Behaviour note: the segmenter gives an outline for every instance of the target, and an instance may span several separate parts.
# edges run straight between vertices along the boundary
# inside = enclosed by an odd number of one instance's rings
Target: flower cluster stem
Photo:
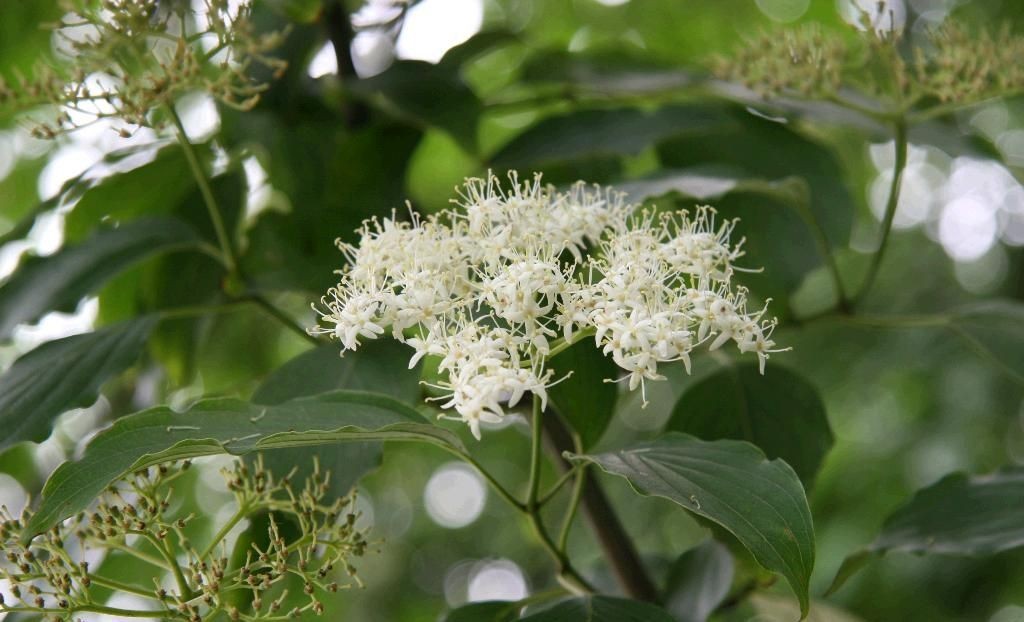
[[[619,519],[593,472],[588,470],[582,476],[584,481],[580,485],[580,505],[604,553],[624,591],[632,598],[649,602],[657,602],[658,591],[639,555],[630,536]],[[572,434],[564,423],[550,412],[542,422],[557,462],[565,469],[573,468],[563,457],[563,452],[574,450]]]
[[[906,120],[902,117],[895,121],[894,128],[894,140],[895,158],[893,175],[886,206],[881,225],[881,231],[879,243],[876,251],[872,257],[864,280],[858,292],[853,301],[858,306],[869,292],[878,273],[886,252],[896,211],[898,204],[903,175],[907,161],[908,141]]]
[[[230,274],[235,274],[238,269],[238,262],[210,183],[199,160],[194,147],[188,137],[180,117],[172,104],[166,106],[170,117],[175,127],[178,140],[182,148],[189,166],[199,188],[221,249],[222,256],[225,266]]]

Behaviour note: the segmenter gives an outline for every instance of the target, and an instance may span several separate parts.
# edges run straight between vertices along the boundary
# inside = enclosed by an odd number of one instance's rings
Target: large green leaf
[[[746,442],[729,440],[704,441],[685,434],[671,432],[656,440],[636,444],[620,450],[594,455],[570,455],[570,460],[593,462],[607,472],[626,478],[639,494],[665,497],[693,513],[717,523],[735,536],[765,568],[782,574],[789,582],[801,603],[802,612],[806,615],[808,604],[808,583],[814,562],[815,548],[812,520],[803,488],[798,477],[791,467],[779,459],[769,461],[758,448]]]
[[[556,377],[572,374],[549,389],[548,394],[555,408],[570,424],[579,435],[585,450],[594,446],[600,439],[612,418],[618,393],[618,386],[604,380],[616,378],[620,374],[618,366],[594,347],[592,340],[587,339],[560,353],[549,362],[549,367],[555,370]]]
[[[564,91],[570,89],[575,93],[592,96],[596,99],[617,95],[634,96],[638,94],[652,94],[678,90],[692,82],[693,76],[676,65],[656,62],[651,59],[631,55],[621,48],[604,51],[588,51],[582,54],[563,51],[550,51],[534,54],[522,67],[522,79],[527,82],[549,84]]]
[[[673,564],[669,570],[663,602],[677,622],[705,622],[729,593],[734,573],[734,564],[732,556],[728,549],[716,540],[711,539],[683,553]]]
[[[354,352],[347,352],[343,358],[336,344],[326,344],[297,356],[279,368],[264,381],[253,395],[252,401],[261,404],[279,404],[288,400],[340,389],[374,392],[388,395],[405,403],[412,403],[419,394],[419,370],[406,369],[410,350],[404,345],[389,339],[368,342]],[[331,473],[330,483],[332,495],[345,495],[362,477],[379,466],[382,458],[381,442],[352,442],[339,446],[288,448],[265,452],[263,458],[265,466],[275,473],[286,473],[293,468],[298,467],[297,481],[301,481],[311,469],[314,456],[322,469]]]
[[[543,169],[549,165],[599,157],[635,155],[656,142],[685,133],[706,132],[711,128],[720,127],[728,118],[717,109],[693,105],[664,107],[651,112],[630,108],[599,110],[584,110],[565,115],[545,118],[516,137],[493,156],[492,163],[497,167]]]
[[[512,622],[519,619],[518,613],[522,606],[518,602],[498,601],[487,601],[472,603],[455,609],[447,613],[442,622]]]
[[[655,175],[616,184],[615,189],[626,193],[631,201],[638,202],[671,194],[675,194],[702,201],[721,197],[732,192],[739,192],[768,195],[786,199],[795,199],[799,198],[794,192],[794,184],[800,182],[793,177],[775,181],[724,174],[720,171],[706,170],[702,166],[690,169],[672,170],[661,170]]]
[[[760,374],[757,362],[744,362],[727,366],[689,387],[676,404],[666,429],[690,434],[706,440],[728,439],[745,440],[757,445],[770,458],[780,458],[790,465],[806,485],[810,485],[833,440],[824,405],[816,389],[800,375],[782,366],[771,364],[764,375]]]
[[[413,440],[435,444],[454,452],[465,452],[464,446],[454,434],[430,423],[411,407],[389,397],[370,393],[339,391],[311,398],[293,400],[278,405],[262,406],[231,399],[202,400],[184,412],[158,407],[121,418],[91,442],[80,460],[60,465],[46,484],[41,505],[27,527],[28,535],[47,529],[61,519],[85,508],[103,488],[126,473],[162,462],[223,453],[238,455],[265,449],[319,445],[356,440]]]
[[[68,194],[81,196],[65,219],[65,234],[68,240],[74,242],[87,237],[99,223],[123,223],[143,215],[166,215],[173,211],[197,187],[182,150],[178,145],[173,144],[159,150],[153,160],[129,170],[90,182],[86,189],[72,188]],[[126,152],[125,157],[131,156],[132,152]]]
[[[854,211],[853,199],[844,182],[843,170],[837,157],[830,149],[803,136],[785,124],[770,121],[738,108],[731,111],[730,122],[706,127],[704,133],[692,132],[679,135],[661,145],[659,151],[664,167],[688,168],[716,164],[736,169],[746,178],[779,179],[795,176],[805,179],[810,189],[811,208],[829,239],[836,246],[843,247],[849,237]]]
[[[117,228],[102,230],[80,244],[66,247],[47,257],[32,257],[24,260],[14,273],[0,288],[0,339],[9,337],[14,327],[21,323],[35,320],[51,310],[71,310],[84,297],[93,292],[106,281],[128,267],[157,253],[192,247],[199,243],[199,239],[191,228],[176,220],[168,218],[138,220]]]
[[[48,436],[53,420],[66,410],[88,404],[105,381],[132,365],[139,356],[155,322],[153,318],[144,317],[92,332],[59,339],[43,344],[18,359],[0,378],[0,450],[22,441],[42,441]]]
[[[347,87],[354,94],[401,120],[419,128],[435,127],[448,133],[463,149],[472,154],[478,152],[477,121],[482,109],[481,102],[461,77],[457,67],[450,63],[433,64],[419,61],[400,61],[395,63],[386,71],[373,77],[351,82]]]
[[[252,401],[261,404],[278,404],[285,401],[341,389],[383,393],[410,404],[419,394],[419,369],[407,369],[412,349],[392,339],[369,340],[356,351],[342,353],[337,343],[328,343],[300,354],[283,365],[266,378],[252,396]]]
[[[837,590],[852,575],[874,557],[890,552],[898,552],[922,554],[985,555],[1024,546],[1024,467],[1014,466],[988,475],[970,477],[962,473],[952,474],[917,492],[909,502],[888,517],[880,533],[867,548],[845,559],[828,591]]]
[[[1024,384],[1024,304],[1008,300],[993,300],[963,308],[952,314],[948,323],[949,329],[966,343],[975,352],[998,367],[1020,384]]]
[[[672,617],[662,609],[654,605],[642,602],[604,596],[585,596],[562,601],[543,611],[520,618],[525,622],[673,622]]]

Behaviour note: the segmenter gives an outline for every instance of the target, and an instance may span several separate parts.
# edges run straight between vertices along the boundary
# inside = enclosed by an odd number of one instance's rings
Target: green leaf
[[[806,486],[810,485],[825,455],[832,446],[833,438],[823,403],[816,389],[800,375],[784,367],[773,364],[768,366],[764,375],[760,374],[757,363],[745,362],[729,365],[694,384],[685,391],[676,404],[666,429],[690,434],[706,440],[731,439],[748,441],[759,447],[770,458],[780,458],[792,467]]]
[[[382,74],[352,82],[348,87],[351,92],[402,121],[422,129],[432,127],[446,131],[467,152],[473,154],[478,153],[477,121],[482,109],[481,102],[461,77],[456,66],[444,63],[435,64],[419,61],[398,61]]]
[[[696,547],[685,552],[676,560],[670,568],[662,601],[677,622],[705,622],[729,593],[734,573],[734,564],[732,556],[725,546],[713,539],[709,539]]]
[[[369,340],[356,351],[342,353],[337,343],[329,343],[302,353],[281,366],[265,379],[253,395],[252,401],[261,404],[278,404],[288,400],[343,389],[382,393],[411,404],[418,397],[420,390],[418,369],[407,369],[412,349],[392,339]]]
[[[63,464],[51,476],[43,491],[43,502],[25,530],[30,535],[46,530],[58,521],[83,509],[109,484],[129,472],[163,462],[224,453],[238,455],[266,449],[322,445],[346,441],[381,440],[411,440],[431,443],[455,452],[465,452],[464,446],[454,434],[430,423],[414,409],[389,397],[370,393],[339,391],[311,398],[296,399],[279,405],[261,406],[233,399],[202,400],[184,412],[176,412],[166,407],[158,407],[121,418],[91,442],[80,460]]]
[[[585,596],[562,601],[543,611],[521,618],[523,622],[673,622],[672,617],[662,609],[652,604],[618,598],[602,596]]]
[[[955,473],[916,493],[910,501],[887,518],[880,533],[869,546],[845,559],[828,592],[838,590],[845,581],[874,557],[890,552],[976,556],[988,555],[1024,546],[1024,467],[1014,466],[983,476],[968,476],[963,473]]]
[[[692,132],[680,135],[661,145],[658,150],[664,166],[687,169],[696,166],[723,165],[742,173],[741,177],[779,179],[795,176],[805,179],[810,189],[811,208],[833,246],[842,247],[848,241],[854,213],[854,201],[844,182],[843,170],[837,158],[830,149],[803,136],[785,124],[767,120],[738,108],[732,111],[730,122],[705,127],[705,133]]]
[[[1008,300],[993,300],[966,307],[954,312],[948,323],[949,329],[983,358],[991,362],[1019,384],[1024,384],[1024,304]]]
[[[320,15],[323,4],[321,0],[269,0],[268,5],[275,10],[286,16],[290,20],[301,23],[313,23]]]
[[[518,619],[518,613],[522,606],[518,602],[498,601],[487,601],[468,604],[448,612],[442,622],[512,622]]]
[[[755,592],[749,596],[748,601],[752,609],[752,616],[747,619],[763,622],[784,622],[792,620],[799,616],[799,605],[794,599],[781,595],[768,592]],[[814,600],[805,622],[864,622],[861,618],[855,616],[824,601]]]
[[[658,63],[649,58],[630,56],[622,47],[608,50],[577,53],[562,51],[549,51],[535,54],[522,67],[522,80],[529,82],[555,85],[564,90],[567,86],[577,91],[604,97],[619,94],[629,96],[674,91],[686,86],[693,81],[693,76],[676,65]]]
[[[595,463],[608,473],[624,477],[639,494],[667,498],[693,513],[717,523],[735,536],[764,568],[783,574],[801,602],[802,613],[806,616],[809,599],[808,584],[814,562],[815,548],[812,520],[803,488],[798,477],[791,467],[779,459],[768,461],[758,448],[746,442],[729,440],[703,441],[685,434],[671,432],[656,440],[636,444],[620,450],[594,455],[569,455],[570,460]]]
[[[280,404],[288,400],[341,389],[381,393],[411,404],[419,394],[419,370],[406,369],[410,351],[405,345],[389,339],[368,342],[354,352],[347,352],[343,358],[337,344],[326,344],[299,355],[280,367],[263,382],[251,398],[253,402],[266,405]],[[322,470],[331,472],[330,482],[331,494],[343,496],[365,475],[378,467],[382,458],[381,442],[351,442],[341,446],[292,448],[269,451],[263,454],[264,465],[273,473],[286,473],[294,467],[299,468],[295,480],[300,481],[311,472],[314,455]]]
[[[160,252],[195,247],[199,239],[190,228],[178,221],[168,218],[136,221],[117,228],[101,230],[80,244],[66,247],[47,257],[33,257],[26,259],[0,288],[0,339],[8,338],[17,324],[36,320],[50,310],[72,310],[82,298],[93,292],[106,281],[128,267]]]
[[[795,198],[791,184],[800,182],[795,178],[787,178],[776,181],[727,175],[717,171],[709,171],[702,167],[680,170],[663,170],[653,176],[616,184],[614,188],[627,194],[630,201],[639,203],[647,199],[661,197],[672,193],[699,200],[707,200],[721,197],[732,192],[754,193],[787,198]]]
[[[545,118],[516,137],[493,156],[492,162],[495,166],[509,168],[533,168],[542,170],[549,165],[598,157],[635,155],[656,142],[678,135],[720,126],[727,118],[716,109],[702,106],[668,106],[651,112],[630,108],[602,110],[584,110],[565,115]]]
[[[44,343],[17,360],[0,378],[0,450],[22,441],[40,442],[49,435],[53,420],[62,413],[72,408],[88,405],[95,397],[103,383],[133,364],[143,349],[156,320],[145,317],[104,328],[95,332],[76,335]]]
[[[196,185],[180,145],[174,144],[159,150],[153,160],[135,168],[103,178],[98,181],[89,181],[86,189],[72,188],[68,193],[82,195],[65,218],[65,234],[68,240],[74,242],[87,237],[99,223],[123,223],[143,215],[167,215],[182,203],[195,189]],[[134,154],[126,151],[126,158]]]
[[[612,419],[618,394],[617,386],[604,380],[616,378],[620,373],[619,368],[612,361],[593,346],[592,340],[587,339],[560,353],[549,362],[548,366],[555,371],[555,377],[561,377],[571,372],[569,376],[549,389],[548,394],[555,408],[580,436],[585,450],[593,447],[600,439]]]

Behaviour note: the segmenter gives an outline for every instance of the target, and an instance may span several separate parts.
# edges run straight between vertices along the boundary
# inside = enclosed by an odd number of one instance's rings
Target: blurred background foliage
[[[315,322],[308,305],[329,285],[342,260],[333,240],[349,238],[362,219],[410,204],[425,213],[443,208],[462,177],[496,170],[542,171],[552,184],[583,180],[619,185],[639,198],[684,207],[706,201],[741,219],[748,265],[766,268],[743,278],[784,319],[775,340],[795,349],[772,360],[806,378],[821,395],[836,439],[809,491],[817,534],[818,561],[812,581],[813,620],[1024,620],[1024,552],[1017,550],[979,559],[894,553],[872,562],[835,595],[821,597],[844,557],[874,539],[883,519],[919,489],[952,472],[985,473],[1024,459],[1022,324],[1019,310],[1002,319],[1019,340],[1001,343],[1010,356],[996,366],[942,327],[871,327],[829,318],[804,322],[834,296],[809,229],[764,183],[800,177],[848,283],[855,283],[873,247],[893,165],[891,136],[871,122],[827,107],[780,108],[708,78],[711,55],[731,51],[745,37],[799,22],[821,22],[841,36],[855,37],[845,0],[425,0],[410,7],[404,21],[352,28],[348,16],[368,17],[358,1],[266,0],[255,3],[257,25],[269,30],[291,26],[279,55],[290,67],[250,113],[217,108],[200,93],[180,103],[188,132],[217,174],[214,182],[251,284],[306,326]],[[15,277],[0,286],[3,366],[44,342],[163,309],[215,304],[234,291],[214,259],[176,251],[176,236],[152,217],[171,217],[212,244],[216,242],[182,152],[167,137],[142,130],[128,140],[102,124],[46,143],[29,137],[26,119],[7,110],[0,119],[0,277],[107,232],[147,222],[143,249],[109,248],[106,256],[85,255],[34,274],[30,284],[62,283],[51,300],[4,305]],[[915,128],[892,248],[865,308],[878,313],[922,314],[993,298],[1024,300],[1024,101],[1013,99],[973,107]],[[359,482],[364,519],[381,546],[358,566],[366,587],[331,596],[330,619],[425,622],[468,600],[513,599],[550,585],[550,565],[519,520],[466,468],[427,446],[387,446],[384,462]],[[239,305],[228,313],[164,320],[154,327],[137,366],[103,385],[100,400],[65,414],[47,441],[14,445],[0,454],[0,500],[14,508],[38,492],[47,474],[111,419],[158,403],[185,406],[201,395],[253,396],[263,404],[344,385],[384,390],[416,403],[415,379],[386,347],[353,361],[336,358],[328,345],[289,376],[275,370],[310,346],[254,305]],[[605,487],[660,582],[677,556],[704,540],[706,531],[669,502],[633,496],[623,482],[609,479]],[[668,382],[650,384],[651,406],[641,411],[637,395],[622,395],[598,448],[656,435],[669,422],[676,399],[730,361],[703,355],[693,377],[671,368]],[[51,0],[0,3],[0,72],[29,74],[39,58],[61,59],[44,24],[61,16]],[[908,0],[891,4],[912,39],[950,14],[976,25],[1024,31],[1024,5],[1010,0]],[[479,459],[506,481],[522,481],[528,429],[521,419],[472,446]],[[788,590],[779,585],[714,615],[716,620],[795,620]],[[575,559],[609,591],[618,589],[589,530],[577,529],[570,544]],[[214,516],[221,502],[207,476],[187,480],[196,510]],[[352,481],[379,461],[372,450],[359,464],[336,464],[339,479]],[[735,586],[758,571],[740,558]],[[126,561],[115,555],[103,562],[114,573]]]

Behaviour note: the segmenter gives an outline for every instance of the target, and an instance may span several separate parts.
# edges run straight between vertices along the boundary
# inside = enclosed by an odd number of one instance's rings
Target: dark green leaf
[[[239,455],[258,450],[329,444],[346,441],[381,440],[413,440],[435,444],[457,452],[465,451],[461,441],[451,432],[433,425],[415,410],[389,397],[370,393],[337,391],[312,398],[303,398],[271,406],[261,406],[230,399],[202,400],[184,412],[178,413],[166,407],[158,407],[121,418],[91,442],[80,460],[61,465],[50,478],[43,492],[43,502],[29,523],[27,533],[33,534],[47,529],[58,521],[86,507],[108,484],[129,472],[163,462],[224,453]]]
[[[832,245],[842,247],[848,241],[854,213],[853,200],[844,182],[843,171],[837,158],[828,148],[806,138],[784,124],[770,121],[738,108],[731,116],[731,122],[704,127],[704,133],[694,132],[682,134],[661,145],[658,150],[664,166],[688,169],[697,166],[720,165],[739,170],[739,176],[772,180],[796,176],[805,179],[810,189],[811,209]]]
[[[343,258],[334,242],[337,238],[353,241],[353,232],[365,218],[386,213],[406,199],[404,186],[394,180],[404,178],[407,164],[421,137],[421,131],[395,124],[371,126],[354,133],[345,133],[334,124],[309,123],[293,126],[245,116],[246,125],[237,131],[259,135],[272,154],[266,165],[272,185],[291,200],[290,213],[264,212],[248,232],[249,243],[242,258],[243,266],[256,284],[265,289],[304,290],[320,294],[338,281],[332,271],[342,266]]]
[[[42,485],[41,476],[36,467],[35,454],[35,445],[28,442],[23,442],[0,451],[0,473],[11,475],[26,491],[35,491]]]
[[[319,0],[269,0],[268,5],[277,11],[283,14],[293,21],[301,23],[309,23],[315,21],[320,14],[323,3]]]
[[[993,300],[968,307],[953,313],[948,324],[949,328],[973,350],[981,356],[993,363],[1018,383],[1024,384],[1024,304],[1008,300]]]
[[[593,447],[599,440],[610,422],[613,415],[618,393],[616,384],[605,382],[605,379],[614,379],[620,375],[619,368],[607,357],[594,347],[592,340],[588,339],[559,354],[549,362],[549,367],[555,370],[555,377],[561,377],[572,372],[569,376],[549,389],[548,394],[556,410],[566,419],[581,438],[584,450]]]
[[[1024,467],[1014,466],[988,475],[970,477],[962,473],[952,474],[917,492],[908,503],[888,517],[880,533],[869,547],[845,559],[829,591],[835,591],[851,576],[875,556],[891,552],[962,555],[988,555],[1024,546]]]
[[[87,237],[99,223],[123,223],[144,215],[167,215],[182,203],[189,194],[195,190],[195,183],[182,150],[178,145],[172,145],[159,151],[152,161],[122,173],[114,174],[92,183],[86,188],[70,188],[70,194],[82,194],[65,219],[65,233],[69,241],[75,242]],[[125,157],[131,156],[132,152],[126,152]]]
[[[745,440],[757,445],[770,458],[781,458],[792,467],[806,485],[810,485],[833,440],[824,405],[816,389],[798,374],[778,365],[769,365],[764,375],[760,375],[757,363],[746,362],[730,365],[701,380],[686,390],[676,404],[666,429],[690,434],[706,440],[728,439]]]
[[[522,78],[529,82],[558,84],[560,88],[570,87],[574,90],[599,96],[605,96],[618,94],[633,95],[640,93],[656,93],[675,90],[688,85],[692,80],[692,76],[677,66],[656,63],[648,58],[631,57],[620,48],[603,52],[588,51],[586,55],[561,51],[536,54],[525,63],[522,72]]]
[[[347,352],[343,358],[336,344],[328,344],[301,354],[279,368],[264,381],[253,396],[252,401],[261,404],[279,404],[291,399],[342,389],[382,393],[406,403],[412,403],[419,394],[419,371],[406,369],[411,350],[394,340],[369,341],[354,352]],[[311,469],[314,455],[322,470],[331,472],[331,493],[336,496],[344,495],[365,475],[380,465],[382,454],[381,442],[352,442],[339,446],[291,448],[265,452],[263,458],[265,466],[275,473],[285,473],[297,466],[296,480],[301,481]]]
[[[586,596],[563,601],[541,612],[528,615],[522,618],[523,622],[673,622],[669,614],[660,608],[648,603],[604,596]]]
[[[616,184],[614,188],[627,194],[630,201],[638,203],[650,198],[655,198],[673,193],[699,200],[706,200],[720,197],[732,192],[741,192],[788,198],[793,196],[789,178],[777,181],[732,176],[697,168],[688,170],[664,170],[654,176]]]
[[[585,110],[562,116],[549,117],[534,125],[505,145],[491,160],[495,166],[510,168],[530,168],[542,170],[548,165],[599,157],[634,155],[658,141],[682,134],[704,131],[720,126],[727,118],[716,109],[698,106],[671,106],[649,112],[631,108],[604,110]]]
[[[342,353],[337,343],[326,344],[303,353],[287,362],[268,376],[253,395],[252,401],[261,404],[276,404],[299,397],[305,397],[340,389],[374,392],[386,394],[404,402],[413,402],[419,394],[419,370],[407,368],[413,351],[408,347],[390,338],[366,342],[358,351]]]
[[[52,423],[57,416],[69,409],[87,405],[93,400],[102,384],[134,363],[139,356],[156,320],[152,318],[141,318],[132,321],[110,326],[95,332],[71,336],[45,343],[19,358],[0,378],[0,450],[20,441],[40,442],[49,435]]]
[[[420,128],[436,127],[450,134],[466,152],[473,154],[478,152],[477,121],[483,105],[457,72],[459,68],[443,64],[434,64],[418,61],[397,61],[386,71],[376,76],[352,82],[348,87],[352,92],[399,119]]]
[[[27,258],[0,288],[0,339],[9,337],[14,327],[21,323],[33,321],[52,310],[72,310],[81,299],[94,291],[106,281],[126,268],[158,253],[195,246],[199,240],[190,228],[178,221],[167,218],[136,221],[114,229],[102,230],[80,244],[63,248],[51,256]]]
[[[710,539],[681,555],[673,564],[669,571],[663,601],[667,610],[671,613],[677,622],[704,622],[726,597],[730,589],[734,572],[734,564],[732,556],[724,545],[714,540]]]
[[[515,602],[499,601],[489,601],[469,604],[458,608],[447,613],[442,622],[512,622],[518,619],[518,613],[522,606]]]
[[[790,466],[781,460],[768,461],[758,448],[746,442],[729,440],[703,441],[688,435],[672,432],[656,440],[636,444],[620,450],[594,455],[571,455],[571,460],[593,462],[607,472],[626,478],[639,494],[666,497],[693,513],[717,523],[734,535],[765,568],[781,573],[789,582],[801,603],[802,612],[806,615],[809,600],[808,583],[814,562],[815,548],[812,519],[800,480]]]

